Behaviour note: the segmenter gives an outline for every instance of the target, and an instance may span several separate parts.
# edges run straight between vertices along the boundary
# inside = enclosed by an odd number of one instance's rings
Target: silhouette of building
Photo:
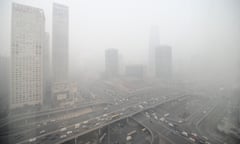
[[[139,64],[137,65],[130,65],[126,66],[125,75],[125,76],[130,77],[141,79],[145,77],[145,74],[146,70],[144,65]]]
[[[155,53],[155,69],[156,77],[161,78],[159,79],[165,80],[167,81],[171,79],[172,71],[172,48],[169,46],[165,45],[161,45],[157,47],[156,46]]]
[[[62,5],[55,3],[53,5],[52,28],[52,56],[53,82],[61,83],[63,82],[67,82],[68,80],[69,57],[69,11],[67,6]]]
[[[12,5],[12,24],[11,31],[12,29],[11,38],[11,89],[10,104],[10,108],[14,108],[21,107],[25,105],[31,105],[42,104],[43,98],[42,100],[43,94],[43,51],[45,35],[45,20],[44,11],[41,9],[14,3]]]
[[[51,101],[51,73],[50,62],[51,64],[50,59],[50,48],[49,43],[50,45],[49,33],[45,32],[44,46],[43,53],[43,104],[45,105],[47,105],[45,104],[50,105]]]
[[[115,77],[119,75],[119,54],[117,49],[116,49],[110,48],[112,49],[107,49],[105,52],[105,72],[107,77]]]
[[[9,73],[10,75],[9,70],[9,58],[7,57],[0,56],[0,66],[1,70],[0,75],[0,118],[6,116],[8,111],[9,103]]]
[[[158,26],[152,26],[150,30],[149,48],[148,59],[148,76],[150,77],[154,77],[156,76],[155,63],[155,51],[156,47],[160,45],[159,31]]]
[[[67,6],[60,4],[54,3],[53,6],[52,27],[52,80],[53,84],[52,91],[52,103],[56,106],[62,106],[67,105],[72,103],[73,99],[70,94],[70,85],[68,76],[69,62],[69,9]]]

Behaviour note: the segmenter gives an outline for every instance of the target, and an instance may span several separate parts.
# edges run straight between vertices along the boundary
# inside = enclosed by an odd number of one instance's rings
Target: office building
[[[69,58],[69,12],[68,7],[60,4],[54,3],[53,6],[52,26],[52,63],[53,75],[52,73],[53,78],[53,82],[60,83],[69,81],[68,80]]]
[[[169,81],[171,79],[172,71],[172,50],[170,46],[165,45],[161,45],[157,47],[156,46],[155,53],[155,69],[156,77],[157,77],[162,80]]]
[[[46,105],[50,105],[51,101],[51,71],[52,73],[50,64],[51,63],[50,58],[50,45],[49,47],[50,42],[49,33],[47,32],[45,32],[44,46],[43,51],[43,104]]]
[[[12,109],[26,105],[31,105],[42,104],[43,88],[43,51],[45,35],[45,18],[43,10],[38,8],[23,5],[19,4],[13,3],[12,8],[11,45],[11,86],[10,107]]]
[[[148,76],[150,77],[154,77],[156,76],[155,63],[155,51],[156,47],[160,45],[159,31],[158,26],[152,26],[150,30],[149,48],[148,59]]]
[[[0,118],[7,115],[8,111],[9,97],[9,73],[10,75],[9,70],[9,58],[7,57],[0,56],[0,66],[1,70],[0,75]]]
[[[126,66],[125,75],[125,76],[134,78],[143,79],[145,76],[146,69],[145,66],[140,64],[135,64],[137,65],[130,65]]]
[[[115,77],[119,75],[119,57],[118,50],[116,49],[110,48],[112,49],[109,49],[105,50],[105,72],[107,77]]]

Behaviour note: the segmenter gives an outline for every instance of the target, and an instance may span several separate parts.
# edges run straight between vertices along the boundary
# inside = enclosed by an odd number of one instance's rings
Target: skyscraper
[[[44,13],[42,9],[32,7],[14,3],[12,5],[12,24],[11,28],[12,32],[11,35],[11,89],[10,104],[10,108],[15,108],[20,107],[26,105],[33,105],[42,103],[43,88],[43,52],[45,32],[45,18]]]
[[[46,105],[46,104],[50,105],[51,101],[51,75],[50,60],[50,56],[49,39],[49,33],[47,32],[45,32],[44,46],[43,51],[43,104]]]
[[[118,50],[116,49],[110,48],[112,49],[107,49],[105,52],[105,70],[107,77],[113,77],[118,75],[119,73],[119,57]]]
[[[8,112],[7,110],[9,105],[8,106],[9,102],[9,73],[10,75],[9,70],[9,59],[8,57],[4,57],[0,55],[0,69],[1,67],[0,74],[0,117],[5,116],[6,116]]]
[[[67,6],[55,3],[53,5],[52,27],[52,73],[53,71],[52,78],[53,85],[52,92],[52,101],[55,106],[62,106],[67,105],[67,104],[72,102],[72,99],[69,93],[68,73],[69,63],[69,10]]]
[[[150,32],[149,47],[148,63],[148,76],[153,77],[157,76],[156,75],[155,64],[155,51],[156,47],[160,45],[159,32],[158,26],[152,26]]]
[[[52,28],[52,58],[53,78],[53,82],[64,82],[68,81],[69,55],[69,35],[68,37],[69,30],[68,25],[69,27],[69,14],[68,7],[66,6],[54,3],[53,6]]]
[[[169,81],[171,79],[172,71],[172,50],[170,46],[165,45],[161,45],[157,47],[156,46],[155,53],[155,69],[156,77],[160,78],[162,80]]]

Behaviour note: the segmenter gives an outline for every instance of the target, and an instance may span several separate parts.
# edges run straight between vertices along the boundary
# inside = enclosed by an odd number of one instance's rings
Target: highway
[[[157,144],[160,142],[174,144],[181,143],[185,144],[198,143],[203,143],[207,144],[212,143],[214,144],[221,143],[212,136],[208,137],[210,132],[209,132],[204,124],[206,120],[214,112],[217,102],[213,99],[209,99],[202,96],[191,95],[178,91],[164,88],[154,87],[149,87],[131,90],[131,92],[123,92],[115,90],[110,92],[104,84],[103,88],[99,87],[93,88],[93,90],[89,92],[92,99],[104,101],[101,95],[107,95],[106,97],[110,103],[104,103],[96,105],[90,105],[82,108],[77,107],[56,112],[47,113],[48,116],[42,113],[39,115],[40,119],[37,117],[35,122],[34,116],[27,116],[27,119],[32,118],[32,120],[27,120],[22,127],[18,125],[18,120],[22,121],[25,119],[18,119],[10,123],[17,125],[18,127],[8,127],[8,133],[0,133],[0,140],[4,139],[6,143],[17,143],[21,144],[32,143],[44,143],[49,144],[54,143],[58,144],[65,143],[74,139],[77,139],[104,127],[107,127],[121,120],[131,117],[138,123],[148,129],[152,135],[152,139],[150,143]],[[135,143],[141,143],[142,141],[141,137],[134,139]],[[130,130],[128,128],[124,128],[121,132]],[[123,137],[117,141],[124,142]]]
[[[135,117],[133,118],[142,123],[155,132],[158,133],[159,137],[159,141],[163,141],[166,143],[181,143],[185,144],[194,143],[206,143],[206,140],[202,138],[206,136],[205,135],[201,135],[197,130],[196,124],[201,120],[202,116],[203,117],[214,108],[214,104],[213,106],[211,102],[206,102],[201,105],[197,105],[197,103],[199,103],[203,101],[205,101],[206,100],[201,98],[195,97],[186,97],[186,98],[168,102],[151,109],[149,109],[141,113],[134,116]],[[191,111],[188,116],[184,119],[181,118],[182,114],[181,113],[185,112],[186,108]],[[183,135],[182,133],[183,131],[187,133],[187,136]],[[190,109],[191,106],[195,106],[191,108]],[[181,121],[178,120],[183,120]]]
[[[82,115],[81,118],[79,116],[82,114],[78,115],[74,115],[73,113],[72,117],[65,116],[69,113],[67,111],[67,113],[63,111],[63,115],[64,119],[57,119],[53,114],[53,117],[48,117],[48,119],[44,121],[45,120],[38,119],[36,120],[40,120],[38,122],[34,121],[35,126],[34,128],[34,124],[25,123],[29,125],[18,130],[18,132],[13,132],[13,134],[10,128],[10,130],[11,134],[4,135],[4,132],[1,137],[1,141],[5,136],[5,142],[10,143],[14,143],[18,142],[23,143],[29,141],[34,138],[39,139],[40,142],[43,139],[49,139],[48,137],[55,139],[51,137],[53,136],[48,136],[49,134],[54,135],[56,135],[53,137],[61,137],[61,133],[56,134],[59,130],[61,126],[70,126],[70,129],[74,123],[82,121],[85,119],[92,117],[96,117],[105,113],[108,112],[119,110],[125,111],[127,107],[132,106],[132,108],[136,109],[137,110],[142,110],[147,101],[150,106],[157,103],[157,100],[161,101],[163,101],[167,99],[169,99],[176,96],[176,92],[172,93],[171,94],[170,92],[168,96],[163,96],[161,100],[160,100],[161,96],[157,95],[158,96],[154,95],[151,94],[153,90],[148,88],[149,89],[137,90],[136,90],[130,94],[124,97],[126,98],[114,99],[113,101],[113,105],[108,105],[107,110],[103,108],[99,109],[98,110],[88,114],[90,115],[88,116]],[[141,102],[146,102],[141,105],[140,107]],[[107,121],[102,122],[106,124]],[[19,126],[18,124],[15,125]]]

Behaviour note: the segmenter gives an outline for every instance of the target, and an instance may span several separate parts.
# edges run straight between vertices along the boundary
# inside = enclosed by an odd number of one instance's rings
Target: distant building
[[[155,69],[156,77],[158,77],[160,79],[165,80],[167,81],[171,79],[172,71],[172,48],[169,46],[165,45],[161,45],[157,47],[156,46],[155,53]]]
[[[4,57],[0,56],[0,66],[1,70],[0,75],[0,118],[4,116],[6,116],[7,112],[8,112],[9,96],[9,73],[10,75],[9,70],[9,59],[8,57]]]
[[[150,77],[154,77],[156,76],[155,63],[155,51],[156,47],[160,45],[159,31],[158,26],[152,26],[150,32],[149,45],[148,66],[148,76]]]
[[[57,104],[58,105],[67,105],[73,99],[70,97],[69,84],[68,74],[69,68],[69,10],[67,6],[55,3],[53,5],[52,27],[52,84],[53,82],[52,89],[52,95],[53,103]]]
[[[51,104],[51,71],[52,73],[50,66],[51,68],[50,63],[51,63],[50,58],[50,48],[49,43],[50,45],[49,41],[50,43],[49,37],[49,33],[45,32],[44,46],[43,51],[43,104],[46,105],[46,104],[49,105]]]
[[[53,82],[60,83],[69,81],[68,80],[69,58],[69,10],[67,6],[62,5],[54,3],[53,6],[52,26],[52,56]]]
[[[119,54],[117,49],[107,49],[105,52],[105,72],[107,77],[115,77],[119,75]]]
[[[141,79],[144,78],[146,73],[146,69],[144,65],[129,65],[127,66],[126,67],[125,72],[125,76],[130,77],[137,78]]]
[[[53,88],[53,95],[54,93],[53,100],[54,98],[53,102],[55,106],[58,106],[63,107],[68,105],[72,105],[76,102],[79,101],[78,92],[78,88],[77,84],[73,82],[71,83],[67,83],[63,82],[65,83],[55,83],[55,86]]]
[[[21,107],[25,105],[31,105],[42,104],[43,98],[42,100],[43,94],[43,51],[45,35],[45,18],[43,10],[38,8],[23,5],[14,3],[12,5],[12,23],[11,32],[12,30],[11,37],[11,89],[10,104],[10,108],[14,108]]]

